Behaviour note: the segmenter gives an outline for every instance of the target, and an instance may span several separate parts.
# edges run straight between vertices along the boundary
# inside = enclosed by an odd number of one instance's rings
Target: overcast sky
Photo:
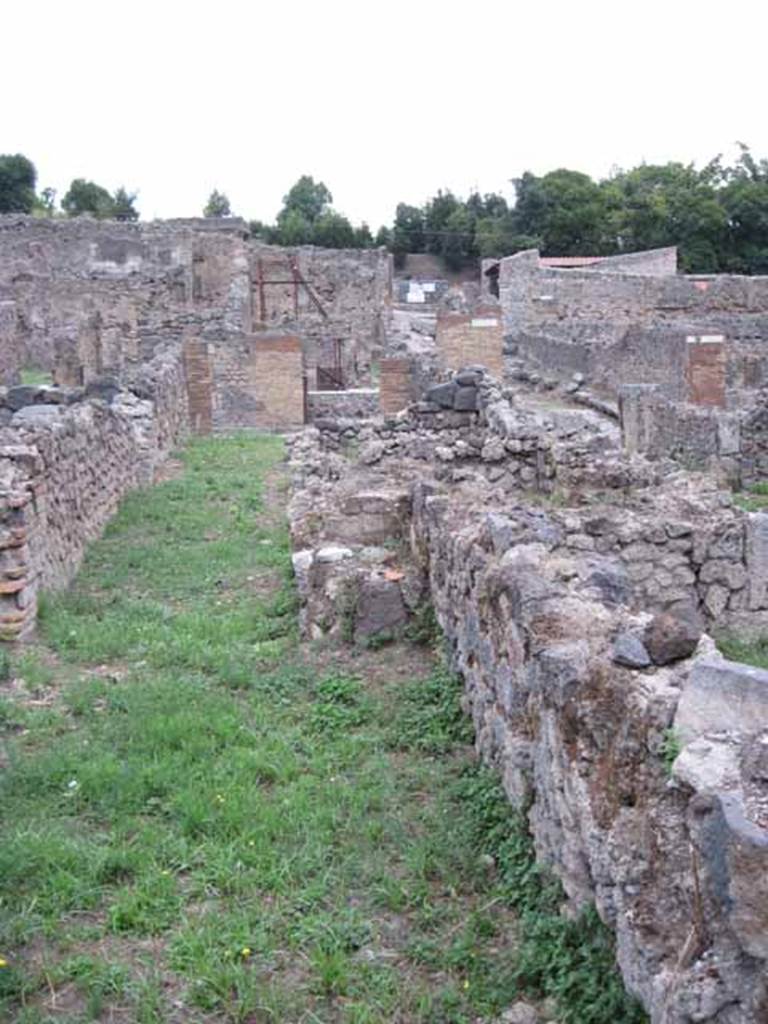
[[[390,223],[398,200],[419,204],[439,188],[510,192],[509,180],[528,169],[540,174],[563,165],[603,177],[614,167],[675,159],[703,163],[720,151],[732,158],[735,139],[749,143],[757,156],[768,156],[765,61],[768,4],[735,0],[727,4],[672,0],[637,3],[569,0],[454,3],[417,0],[370,3],[365,0],[251,0],[247,2],[47,0],[37,4],[4,4],[0,21],[0,152],[23,152],[36,163],[39,188],[51,185],[62,195],[73,177],[87,177],[113,190],[120,184],[138,192],[142,218],[199,215],[212,187],[226,192],[235,212],[249,218],[273,219],[288,188],[303,173],[324,181],[333,193],[335,207],[356,222]]]

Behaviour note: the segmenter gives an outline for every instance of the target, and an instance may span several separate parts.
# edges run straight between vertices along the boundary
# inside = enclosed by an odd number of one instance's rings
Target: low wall
[[[167,352],[145,367],[135,391],[123,391],[108,382],[93,387],[91,396],[54,389],[14,389],[7,398],[16,408],[0,435],[0,639],[21,639],[34,628],[39,590],[65,587],[77,570],[89,542],[98,537],[127,491],[150,483],[159,465],[187,430],[185,383],[179,352]]]
[[[764,483],[768,474],[768,396],[765,391],[753,393],[751,403],[739,410],[726,411],[715,407],[704,407],[669,400],[661,388],[651,385],[625,385],[619,389],[620,418],[625,449],[631,454],[642,454],[651,459],[673,459],[689,469],[705,469],[717,475],[724,483],[737,488],[747,488],[756,483]]]
[[[614,392],[622,383],[656,383],[664,387],[670,399],[689,399],[687,337],[724,335],[724,401],[737,408],[742,390],[766,384],[764,350],[768,340],[768,277],[656,275],[628,271],[630,265],[601,263],[593,269],[564,270],[541,267],[537,251],[526,251],[500,261],[499,289],[508,355],[519,357],[546,374],[563,377],[575,372],[583,373],[592,384]]]
[[[0,384],[6,385],[16,383],[18,379],[21,362],[17,336],[16,303],[0,291]]]
[[[372,417],[378,414],[380,394],[377,388],[331,391],[308,391],[307,395],[308,403],[308,421],[313,422],[323,418],[350,418],[355,419]]]
[[[768,518],[731,509],[709,482],[680,474],[662,486],[607,499],[596,490],[580,505],[565,507],[504,495],[476,475],[453,486],[430,479],[423,462],[382,454],[367,472],[363,444],[353,458],[325,448],[318,430],[309,429],[290,442],[294,492],[289,511],[303,632],[312,637],[359,641],[396,634],[425,600],[431,600],[446,639],[451,663],[465,678],[466,708],[475,720],[477,749],[499,770],[511,803],[528,815],[539,859],[559,877],[574,908],[591,902],[617,936],[617,959],[627,986],[644,1002],[654,1024],[762,1024],[768,1013],[768,769],[768,674],[720,660],[696,613],[701,595],[712,604],[711,622],[724,623],[730,593],[765,619],[768,572]],[[727,592],[724,606],[711,601],[713,585]]]
[[[701,666],[696,660],[658,668],[631,669],[620,663],[616,638],[645,636],[651,625],[612,602],[590,598],[566,582],[546,553],[546,544],[517,516],[516,544],[506,543],[488,522],[458,520],[445,500],[422,492],[414,498],[414,536],[427,566],[435,611],[451,647],[453,665],[464,675],[468,708],[475,722],[478,748],[500,771],[511,802],[528,813],[539,859],[555,871],[574,904],[594,902],[603,920],[616,931],[618,960],[628,987],[643,1000],[655,1024],[688,1024],[692,1021],[726,1024],[755,1024],[768,1018],[768,818],[764,814],[765,782],[762,770],[749,767],[768,744],[768,674],[762,672],[751,707],[721,696],[732,712],[718,721],[683,714],[682,750],[670,779],[664,761],[665,738],[676,724],[679,696],[700,708]],[[731,755],[727,770],[711,755],[716,744]],[[709,697],[723,688],[710,678]]]

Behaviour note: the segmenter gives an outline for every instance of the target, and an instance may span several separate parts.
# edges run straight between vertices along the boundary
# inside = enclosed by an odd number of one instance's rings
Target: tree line
[[[600,181],[578,171],[561,168],[540,176],[527,172],[512,181],[515,199],[511,203],[500,193],[470,194],[466,200],[442,189],[420,206],[398,203],[392,226],[382,226],[374,236],[366,223],[355,226],[332,206],[333,196],[324,183],[304,174],[287,192],[274,224],[250,221],[251,234],[269,243],[291,246],[309,244],[331,248],[367,248],[386,245],[401,267],[407,254],[427,252],[441,257],[451,271],[472,265],[480,258],[505,256],[525,248],[537,248],[547,256],[611,255],[676,244],[679,249],[681,269],[688,272],[768,274],[768,160],[755,158],[748,147],[740,144],[739,157],[729,166],[718,156],[702,168],[677,162],[618,170]],[[22,212],[45,216],[76,216],[82,214],[127,221],[137,220],[136,195],[121,187],[114,192],[86,179],[74,179],[57,209],[55,189],[36,190],[36,168],[25,156],[0,154],[0,212]],[[227,195],[214,188],[201,212],[208,217],[233,216]]]
[[[677,244],[682,271],[712,273],[768,274],[768,159],[756,159],[746,145],[740,145],[740,154],[732,165],[726,165],[719,156],[701,169],[674,161],[661,165],[642,164],[630,170],[618,170],[599,182],[576,170],[558,169],[539,177],[529,172],[513,180],[515,201],[510,205],[501,194],[472,194],[465,200],[442,190],[420,207],[402,203],[397,206],[390,247],[400,265],[408,253],[429,252],[442,257],[453,271],[475,263],[479,258],[504,256],[526,248],[537,248],[547,256],[611,255]]]

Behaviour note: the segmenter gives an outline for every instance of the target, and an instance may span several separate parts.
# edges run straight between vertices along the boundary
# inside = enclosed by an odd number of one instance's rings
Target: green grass
[[[24,1024],[118,1019],[154,1024],[177,1018],[193,1022],[301,1022],[466,1024],[495,1015],[525,990],[558,999],[564,1023],[628,1024],[641,1020],[620,991],[607,935],[594,921],[570,923],[558,913],[560,895],[533,865],[530,841],[493,779],[474,765],[457,679],[422,655],[423,669],[404,682],[397,674],[398,648],[353,652],[344,663],[298,646],[286,529],[274,480],[283,447],[277,438],[196,440],[183,454],[184,476],[128,498],[102,540],[93,546],[71,591],[45,601],[40,645],[13,657],[0,688],[0,958],[0,1019]],[[419,632],[434,639],[429,617]]]
[[[741,639],[728,634],[717,638],[718,649],[730,660],[741,662],[763,669],[768,669],[768,636],[760,636],[750,639]]]
[[[746,491],[733,494],[734,504],[745,511],[754,512],[766,511],[768,508],[768,482],[764,481],[759,481],[747,487]]]
[[[53,381],[51,373],[38,367],[31,366],[20,369],[20,384],[30,386],[38,386],[51,385]]]

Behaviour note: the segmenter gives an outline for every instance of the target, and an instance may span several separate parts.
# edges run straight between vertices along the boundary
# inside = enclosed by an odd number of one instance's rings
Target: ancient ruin
[[[768,672],[726,660],[715,644],[719,634],[755,636],[768,631],[768,512],[743,510],[733,492],[763,479],[768,462],[768,278],[679,276],[674,249],[554,267],[532,250],[484,265],[476,283],[456,284],[425,274],[396,278],[385,250],[280,249],[255,242],[238,219],[119,224],[81,218],[62,222],[13,216],[0,218],[1,530],[0,633],[11,641],[33,631],[39,593],[66,584],[126,491],[151,481],[164,458],[186,434],[251,429],[287,432],[292,486],[289,516],[302,629],[307,639],[346,643],[382,642],[433,606],[454,668],[463,675],[479,753],[499,770],[511,804],[527,814],[539,857],[561,879],[572,909],[591,903],[616,934],[618,963],[628,989],[640,998],[654,1024],[759,1024],[768,1019]],[[20,383],[31,365],[52,375],[50,386]]]

